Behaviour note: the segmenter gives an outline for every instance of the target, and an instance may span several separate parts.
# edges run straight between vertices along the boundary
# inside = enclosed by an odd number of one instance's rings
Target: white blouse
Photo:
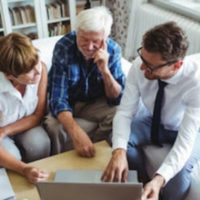
[[[26,88],[24,96],[22,97],[21,93],[18,91],[6,77],[4,73],[0,72],[0,127],[2,127],[21,119],[34,113],[38,103],[38,96],[37,94],[38,92],[39,80],[37,84],[30,84],[26,86]]]

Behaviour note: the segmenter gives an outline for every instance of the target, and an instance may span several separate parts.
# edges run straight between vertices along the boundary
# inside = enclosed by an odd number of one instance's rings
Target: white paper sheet
[[[4,168],[0,168],[0,200],[12,200],[12,199],[14,200],[15,199],[15,195],[10,182],[6,171]]]

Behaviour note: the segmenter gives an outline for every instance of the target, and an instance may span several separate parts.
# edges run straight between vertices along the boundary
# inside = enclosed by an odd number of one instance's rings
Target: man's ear
[[[181,59],[179,62],[178,60],[175,64],[174,62],[174,70],[176,71],[180,69],[183,64],[183,61]]]

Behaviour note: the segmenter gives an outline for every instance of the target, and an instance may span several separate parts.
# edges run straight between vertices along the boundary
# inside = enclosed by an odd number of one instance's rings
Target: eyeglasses
[[[156,66],[152,66],[143,58],[141,54],[141,49],[144,47],[141,47],[137,49],[137,52],[143,62],[147,68],[151,73],[156,70],[168,65],[170,65],[178,61],[175,60],[173,61],[170,61],[166,63]]]

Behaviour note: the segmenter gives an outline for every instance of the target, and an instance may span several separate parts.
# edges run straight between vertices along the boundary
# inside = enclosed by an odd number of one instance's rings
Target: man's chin
[[[153,80],[157,78],[155,77],[151,74],[152,73],[147,72],[144,73],[145,78],[149,79],[147,80]]]
[[[85,59],[88,60],[93,59],[95,57],[92,55],[86,55],[84,54]]]
[[[79,49],[80,51],[87,61],[88,60],[94,58],[94,54],[95,52],[88,53],[84,51],[80,48]]]

